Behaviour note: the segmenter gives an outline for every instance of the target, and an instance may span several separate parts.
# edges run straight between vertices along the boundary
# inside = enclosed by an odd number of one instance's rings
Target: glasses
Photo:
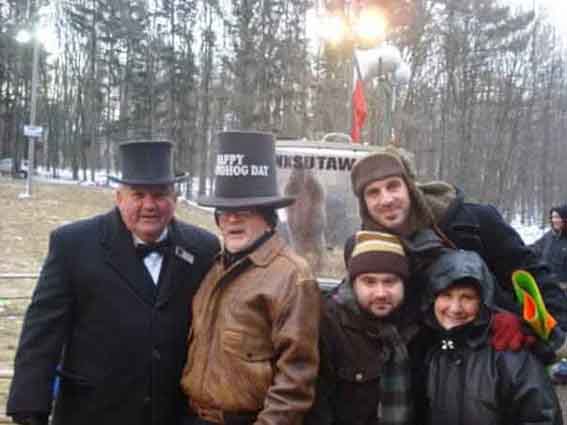
[[[257,211],[253,209],[216,209],[215,214],[218,219],[226,219],[232,217],[238,219],[246,219],[251,217],[257,213]]]

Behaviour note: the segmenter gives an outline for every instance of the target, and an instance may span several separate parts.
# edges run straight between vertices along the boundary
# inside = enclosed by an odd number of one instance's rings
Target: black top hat
[[[218,150],[215,169],[215,186],[213,196],[201,196],[197,201],[200,205],[222,208],[234,208],[267,206],[275,208],[287,207],[296,200],[292,197],[281,197],[278,192],[276,176],[275,145],[272,134],[257,132],[243,132],[231,131],[217,134]]]
[[[165,141],[142,141],[122,143],[119,147],[120,166],[122,173],[121,178],[109,175],[109,179],[123,184],[138,185],[170,184],[187,178],[186,174],[176,178],[173,171],[173,143]]]

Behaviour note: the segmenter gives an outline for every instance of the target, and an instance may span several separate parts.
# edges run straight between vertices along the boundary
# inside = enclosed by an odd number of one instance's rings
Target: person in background
[[[551,229],[530,246],[533,250],[550,268],[551,272],[555,274],[563,290],[567,289],[567,205],[552,207],[549,212],[549,217]],[[549,368],[549,373],[553,382],[560,385],[567,385],[567,359],[564,357]]]
[[[351,172],[352,189],[359,201],[359,209],[363,230],[389,231],[404,239],[407,246],[426,246],[428,241],[419,239],[424,235],[434,233],[446,247],[465,249],[477,252],[483,259],[497,280],[495,301],[498,306],[512,312],[519,313],[519,307],[515,300],[511,279],[512,273],[518,269],[525,269],[534,275],[549,311],[559,323],[554,329],[549,347],[556,357],[563,357],[567,351],[565,332],[567,328],[567,298],[548,269],[522,240],[515,230],[506,223],[494,206],[465,201],[463,193],[455,187],[445,182],[418,183],[408,152],[393,146],[379,148],[356,162]],[[492,343],[497,350],[516,349],[533,340],[532,336],[524,333],[518,315],[502,312],[495,314],[492,322],[493,334]],[[412,255],[423,269],[434,259],[435,255]],[[347,261],[354,242],[352,236],[345,245],[345,257]],[[408,316],[407,320],[419,320],[419,318]],[[416,276],[420,275],[419,270],[411,274]],[[414,315],[419,316],[418,309]]]
[[[549,214],[549,219],[551,227],[544,235],[530,246],[549,266],[551,270],[557,277],[560,283],[563,287],[567,287],[567,205],[556,206],[551,208]]]
[[[278,221],[276,210],[290,205],[295,199],[277,194],[275,143],[272,135],[258,132],[223,132],[218,135],[219,144],[215,170],[215,194],[197,199],[201,205],[215,208],[215,218],[223,240],[223,250],[204,279],[193,303],[193,317],[186,365],[180,382],[188,400],[188,407],[195,413],[192,424],[261,425],[300,425],[314,398],[315,382],[319,363],[318,342],[320,295],[315,278],[306,261],[291,250],[275,229]]]
[[[553,387],[542,365],[531,352],[525,350],[513,351],[495,351],[489,340],[490,323],[495,310],[493,299],[496,282],[481,257],[475,252],[460,250],[446,250],[433,264],[427,272],[428,281],[425,305],[425,324],[430,330],[429,335],[432,345],[425,357],[423,366],[417,369],[422,371],[426,397],[416,399],[416,403],[425,403],[427,423],[433,425],[521,425],[525,424],[558,425],[563,424],[561,409]]]
[[[135,142],[120,145],[121,177],[111,177],[120,184],[115,194],[116,208],[108,213],[60,227],[51,234],[48,253],[24,321],[15,359],[14,375],[7,403],[7,413],[15,423],[29,425],[47,425],[54,401],[51,425],[170,425],[181,424],[187,413],[179,382],[186,354],[186,337],[191,318],[191,300],[220,247],[216,235],[174,218],[177,199],[174,184],[172,144],[167,142]],[[57,374],[60,380],[58,392],[53,401],[53,384]]]

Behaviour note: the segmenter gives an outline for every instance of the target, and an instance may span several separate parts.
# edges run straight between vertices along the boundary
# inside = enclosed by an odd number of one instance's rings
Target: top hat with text
[[[121,177],[108,176],[110,180],[129,185],[145,185],[168,184],[187,179],[186,175],[176,177],[174,174],[173,157],[173,143],[166,141],[141,141],[122,143],[119,147],[119,156],[121,173]]]
[[[268,133],[244,131],[228,131],[217,134],[218,150],[214,172],[214,193],[210,196],[202,196],[197,201],[200,205],[227,209],[234,208],[261,207],[283,208],[293,203],[295,199],[292,197],[280,196],[277,185],[274,137]]]

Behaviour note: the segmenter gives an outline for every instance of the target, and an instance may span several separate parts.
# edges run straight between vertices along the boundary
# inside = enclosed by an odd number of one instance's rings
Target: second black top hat
[[[241,131],[230,131],[218,133],[218,152],[216,157],[215,174],[215,186],[213,195],[200,197],[197,202],[202,205],[220,208],[236,208],[260,206],[270,206],[274,208],[286,207],[294,202],[294,197],[279,196],[277,185],[274,137],[268,133]]]

